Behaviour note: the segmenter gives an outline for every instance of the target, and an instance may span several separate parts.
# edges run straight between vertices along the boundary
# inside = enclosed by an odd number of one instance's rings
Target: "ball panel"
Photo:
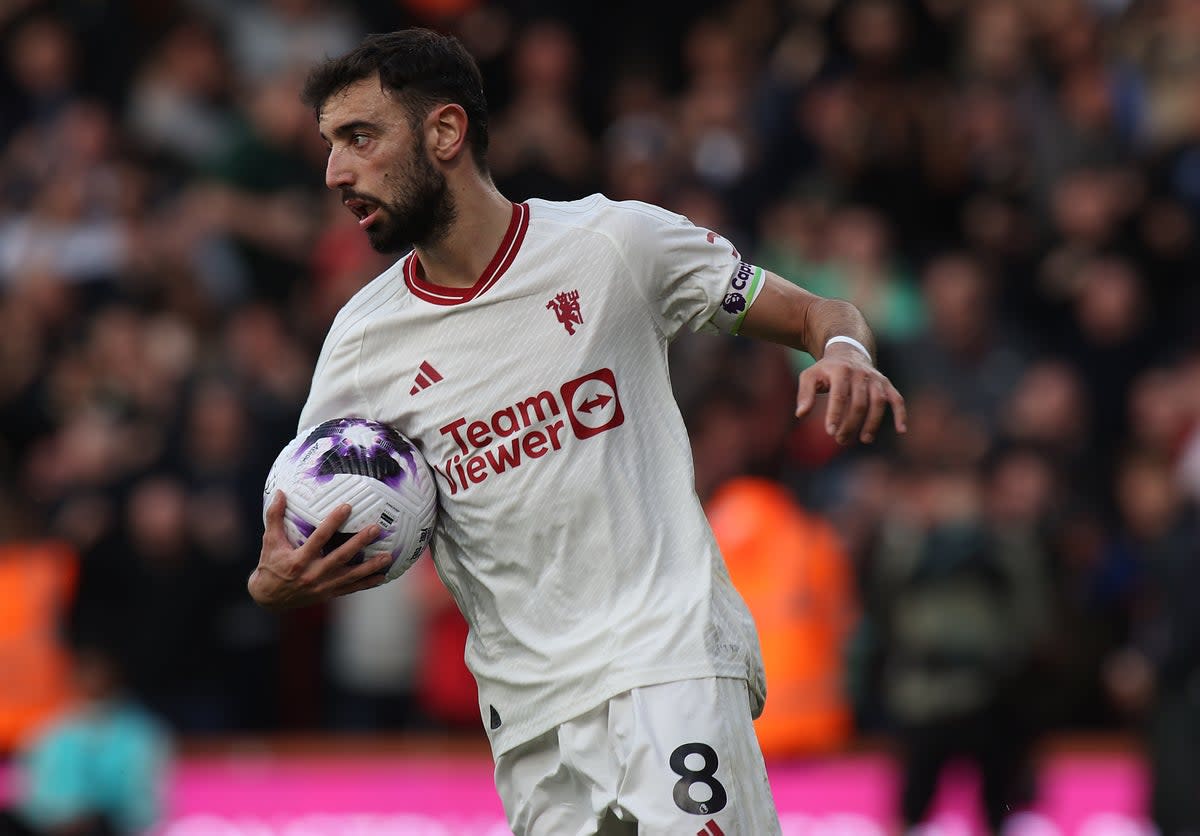
[[[284,490],[288,501],[284,528],[293,547],[302,544],[335,507],[348,502],[353,513],[324,550],[329,551],[373,522],[383,530],[377,539],[354,559],[386,552],[394,559],[385,576],[390,581],[408,569],[421,556],[432,534],[437,514],[437,490],[432,471],[411,441],[390,426],[360,418],[338,418],[303,430],[280,452],[266,480],[264,491],[264,512],[276,490]]]

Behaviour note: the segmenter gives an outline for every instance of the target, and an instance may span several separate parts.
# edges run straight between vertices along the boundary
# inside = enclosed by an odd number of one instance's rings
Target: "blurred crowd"
[[[480,61],[492,110],[491,169],[507,197],[569,199],[595,192],[661,204],[727,236],[751,260],[821,294],[853,300],[876,328],[881,366],[907,397],[910,431],[867,448],[838,448],[815,421],[792,418],[801,353],[731,338],[687,336],[672,348],[677,395],[694,440],[699,496],[717,507],[724,487],[750,477],[785,491],[787,501],[831,528],[850,583],[830,614],[851,734],[888,734],[905,743],[915,775],[935,770],[949,742],[977,739],[982,762],[1002,772],[1043,732],[1146,727],[1167,751],[1183,729],[1200,738],[1200,521],[1200,248],[1200,0],[775,0],[558,3],[529,0],[190,0],[110,2],[9,0],[0,17],[0,542],[31,553],[51,543],[70,558],[73,594],[48,606],[67,637],[106,637],[120,652],[134,692],[182,734],[341,728],[478,728],[471,686],[460,668],[461,624],[425,568],[389,586],[280,619],[254,608],[243,587],[259,551],[262,480],[275,454],[292,435],[323,334],[341,303],[386,265],[323,184],[324,146],[296,93],[312,61],[350,49],[363,34],[417,23],[457,34]],[[924,790],[912,785],[904,803],[917,811]]]

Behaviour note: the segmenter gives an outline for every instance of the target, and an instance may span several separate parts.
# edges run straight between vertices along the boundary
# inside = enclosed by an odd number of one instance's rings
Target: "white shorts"
[[[644,836],[770,836],[781,833],[765,767],[752,724],[747,684],[738,678],[712,678],[680,681],[634,689],[497,757],[494,779],[515,836],[584,836],[588,834],[638,834]]]

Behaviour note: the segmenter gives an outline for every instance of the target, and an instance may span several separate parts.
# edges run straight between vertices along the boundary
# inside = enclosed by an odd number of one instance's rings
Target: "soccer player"
[[[352,414],[392,423],[413,439],[437,473],[441,511],[431,548],[435,565],[471,627],[465,658],[478,683],[480,714],[495,757],[495,780],[512,830],[520,836],[613,833],[752,835],[780,832],[752,721],[764,704],[765,686],[755,626],[729,578],[695,493],[688,440],[668,379],[667,346],[683,328],[745,334],[807,350],[819,359],[800,375],[796,415],[812,410],[816,394],[827,391],[826,429],[841,442],[874,440],[890,405],[896,430],[905,431],[904,399],[872,363],[873,336],[857,308],[818,297],[743,260],[729,240],[658,207],[595,196],[572,202],[510,201],[496,189],[487,169],[487,113],[478,67],[458,41],[422,29],[368,36],[355,51],[314,68],[303,91],[329,149],[326,178],[379,252],[412,250],[350,300],[332,324],[317,365],[301,426]],[[266,608],[282,610],[377,586],[384,558],[346,565],[378,532],[369,527],[323,557],[321,549],[349,514],[343,505],[298,549],[287,545],[282,522],[287,497],[271,500],[259,565],[248,580],[250,595]]]

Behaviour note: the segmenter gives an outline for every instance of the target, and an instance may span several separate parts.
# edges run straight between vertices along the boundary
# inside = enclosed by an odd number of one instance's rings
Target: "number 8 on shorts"
[[[696,814],[708,814],[718,812],[725,808],[728,800],[725,788],[714,776],[719,763],[717,754],[713,748],[705,743],[694,742],[681,745],[673,751],[670,760],[670,766],[673,772],[681,777],[674,787],[673,795],[676,805],[685,812]],[[707,787],[709,791],[707,799],[702,801],[695,798],[692,789],[697,784]],[[702,762],[697,768],[688,768],[688,756],[699,756]]]

